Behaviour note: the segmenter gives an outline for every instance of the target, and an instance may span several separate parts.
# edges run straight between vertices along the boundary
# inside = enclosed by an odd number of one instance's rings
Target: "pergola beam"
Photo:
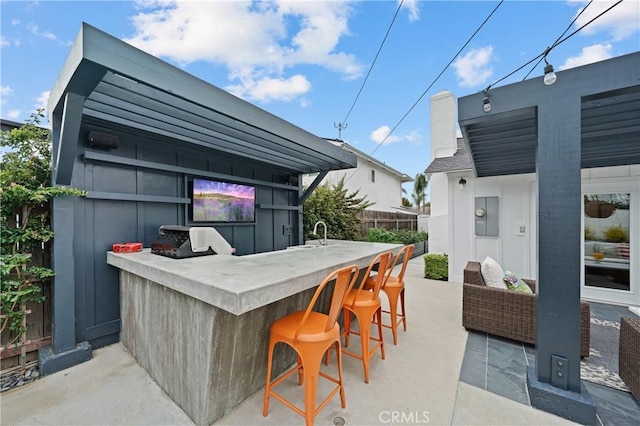
[[[615,148],[604,165],[612,166],[640,163],[640,143],[624,135],[636,130],[638,121],[628,120],[628,116],[640,118],[640,104],[634,98],[639,89],[640,65],[640,52],[560,72],[556,83],[545,87],[541,77],[510,85],[491,89],[488,94],[492,107],[488,114],[482,109],[484,92],[458,99],[459,124],[472,157],[477,177],[503,174],[506,166],[515,164],[513,174],[531,171],[535,164],[538,196],[537,229],[538,267],[536,363],[535,370],[529,370],[527,380],[532,405],[584,424],[595,423],[595,405],[582,385],[580,378],[580,291],[581,269],[581,169],[584,165],[601,164],[599,158],[591,158],[593,144],[607,144],[617,135],[623,136],[615,140]],[[534,108],[535,112],[537,137],[535,150],[509,149],[509,144],[502,144],[503,150],[492,157],[484,156],[488,139],[495,138],[496,145],[520,134],[529,121],[512,120],[523,110]],[[590,133],[587,145],[582,138],[582,126],[602,126],[608,117],[619,124],[612,132]],[[604,109],[592,109],[594,99],[603,100]],[[615,109],[618,115],[608,115]],[[582,150],[590,156],[584,159]],[[492,129],[500,130],[491,134]]]

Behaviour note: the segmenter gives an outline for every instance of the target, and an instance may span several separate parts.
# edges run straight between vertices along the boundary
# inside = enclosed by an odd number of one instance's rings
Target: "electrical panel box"
[[[475,222],[475,236],[498,236],[499,230],[499,206],[498,197],[494,196],[495,197],[475,197],[475,208],[474,212]]]

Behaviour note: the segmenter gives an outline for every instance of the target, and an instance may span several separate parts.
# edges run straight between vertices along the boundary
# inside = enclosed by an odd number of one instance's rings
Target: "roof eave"
[[[210,111],[212,117],[224,118],[226,128],[232,129],[237,134],[246,134],[269,141],[272,145],[282,147],[281,154],[287,169],[300,172],[342,169],[356,167],[357,161],[355,155],[329,144],[319,137],[222,90],[83,22],[79,33],[50,95],[48,106],[52,122],[66,124],[67,130],[79,128],[80,117],[64,117],[69,103],[68,93],[75,94],[74,103],[83,102],[94,96],[94,92],[99,85],[112,84],[116,76],[122,77],[122,84],[113,89],[135,94],[139,84],[140,89],[156,91],[162,96],[203,111]],[[152,110],[138,122],[137,116],[118,105],[131,105],[118,98],[116,107],[111,106],[111,114],[123,114],[121,124],[140,130],[153,132],[154,115]],[[245,153],[247,159],[281,166],[272,160],[260,157],[260,152]],[[54,138],[59,136],[66,129],[54,126]],[[243,141],[246,151],[250,152],[251,138]],[[210,142],[220,140],[215,136],[206,136]],[[182,141],[188,144],[190,139],[185,136]],[[110,114],[102,114],[108,122]],[[72,139],[67,131],[67,140]],[[169,123],[166,128],[174,129]],[[192,123],[188,123],[193,128],[197,127]],[[164,102],[165,107],[172,102]],[[81,113],[86,114],[86,107]]]
[[[488,93],[492,108],[490,112],[483,112],[484,92],[458,98],[458,121],[474,167],[474,173],[479,177],[536,172],[536,153],[539,109],[544,108],[544,114],[561,115],[561,111],[555,111],[560,100],[575,96],[578,109],[582,108],[581,122],[582,168],[636,164],[640,163],[640,149],[637,140],[637,124],[620,116],[636,117],[640,109],[640,89],[638,77],[640,73],[640,52],[557,72],[557,83],[545,87],[541,77],[490,89]],[[589,126],[602,128],[603,122],[612,128],[592,133],[596,136],[584,134]],[[608,150],[604,161],[598,147],[611,145],[611,140],[615,140],[615,150]],[[584,112],[590,104],[594,117],[587,117]],[[598,113],[606,106],[619,111]],[[591,98],[597,98],[597,102],[592,102]]]

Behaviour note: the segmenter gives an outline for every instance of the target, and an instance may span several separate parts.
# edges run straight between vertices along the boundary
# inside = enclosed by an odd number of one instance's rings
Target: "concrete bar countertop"
[[[362,269],[366,268],[377,254],[390,250],[396,255],[403,245],[398,244],[329,240],[325,247],[315,243],[313,248],[295,248],[242,256],[212,255],[181,259],[174,259],[154,254],[148,248],[136,253],[107,252],[107,263],[120,269],[152,281],[176,291],[192,297],[236,315],[240,315],[318,285],[329,273],[339,267],[355,264]]]

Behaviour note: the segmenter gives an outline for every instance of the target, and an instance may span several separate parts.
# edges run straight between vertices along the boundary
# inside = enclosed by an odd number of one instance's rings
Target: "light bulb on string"
[[[546,63],[544,70],[544,76],[543,80],[545,85],[551,85],[555,83],[557,79],[557,77],[554,71],[554,69],[552,65],[548,63],[547,59],[547,54],[549,53],[550,49],[548,48],[545,52],[544,57],[545,65]]]
[[[488,96],[488,91],[489,87],[483,91],[484,95],[483,102],[483,109],[485,113],[486,113],[490,112],[492,107]]]

